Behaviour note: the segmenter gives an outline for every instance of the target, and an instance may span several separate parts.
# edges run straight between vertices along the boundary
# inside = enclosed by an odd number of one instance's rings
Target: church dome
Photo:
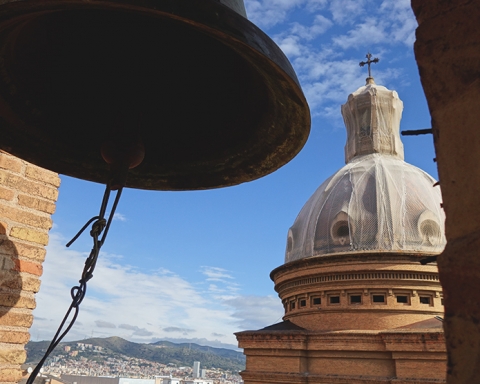
[[[425,172],[403,160],[403,147],[399,134],[399,127],[403,105],[396,92],[375,84],[372,78],[367,78],[367,84],[349,96],[347,103],[342,106],[342,113],[347,130],[347,142],[345,148],[346,165],[323,183],[305,204],[288,233],[285,263],[301,259],[346,252],[399,252],[435,254],[442,252],[446,242],[444,234],[444,213],[441,207],[441,196],[439,186],[434,186],[435,180]]]

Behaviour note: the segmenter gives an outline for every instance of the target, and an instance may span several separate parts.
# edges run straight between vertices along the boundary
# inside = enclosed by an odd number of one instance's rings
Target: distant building
[[[69,352],[71,349],[71,347],[69,346],[65,346],[64,348],[65,352]]]
[[[195,378],[199,378],[200,376],[200,362],[196,361],[195,361],[193,365],[193,377]]]
[[[156,380],[154,379],[142,379],[128,378],[122,377],[124,378],[119,378],[118,384],[156,384]]]
[[[119,384],[119,378],[109,377],[96,377],[88,376],[74,375],[62,374],[61,377],[62,381],[74,384]]]
[[[206,378],[206,369],[201,369],[201,376],[199,377],[203,378]]]
[[[180,384],[174,381],[171,383],[164,381],[153,379],[141,379],[121,377],[102,377],[92,376],[76,375],[72,375],[62,374],[61,376],[62,380],[72,384]]]
[[[165,378],[162,380],[162,384],[181,384],[182,382],[182,380],[177,378],[169,377],[170,378]]]
[[[194,379],[192,380],[185,380],[181,383],[184,384],[213,384],[213,380],[207,379]]]

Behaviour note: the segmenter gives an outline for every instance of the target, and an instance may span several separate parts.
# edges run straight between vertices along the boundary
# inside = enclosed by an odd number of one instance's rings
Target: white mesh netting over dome
[[[444,232],[444,213],[441,207],[441,196],[439,187],[434,187],[435,180],[424,171],[403,161],[403,145],[400,139],[399,130],[403,104],[396,92],[375,84],[372,77],[368,77],[367,84],[350,95],[341,110],[347,130],[347,140],[345,151],[347,165],[323,183],[303,207],[288,235],[285,263],[304,258],[342,252],[392,252],[441,253],[446,243]]]
[[[444,213],[440,206],[441,198],[439,187],[433,187],[435,180],[422,170],[405,162],[397,157],[378,154],[371,154],[355,158],[322,184],[304,206],[288,234],[285,262],[289,262],[307,257],[324,255],[341,252],[386,251],[398,251],[426,253],[441,253],[446,243],[444,232]]]
[[[356,156],[374,153],[382,153],[396,156],[403,159],[404,155],[403,145],[400,138],[399,133],[400,122],[403,109],[403,103],[399,98],[397,92],[389,90],[386,87],[375,84],[372,79],[371,83],[361,87],[349,96],[347,101],[341,108],[342,113],[347,131],[347,141],[345,147],[345,159],[347,163]]]

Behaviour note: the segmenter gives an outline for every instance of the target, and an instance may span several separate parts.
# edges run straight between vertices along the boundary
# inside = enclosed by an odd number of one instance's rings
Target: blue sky
[[[430,128],[430,118],[413,53],[413,46],[416,23],[408,0],[369,1],[365,0],[245,0],[249,19],[267,33],[286,53],[297,73],[311,109],[312,127],[308,142],[298,156],[278,171],[261,179],[233,187],[207,191],[183,192],[157,192],[128,189],[124,191],[117,213],[80,312],[79,319],[67,339],[72,340],[90,337],[120,336],[133,341],[150,342],[162,339],[177,341],[189,340],[212,346],[235,346],[234,332],[249,329],[258,329],[281,320],[283,309],[269,277],[270,271],[283,263],[287,232],[303,205],[324,180],[344,165],[345,130],[339,108],[351,92],[364,85],[368,70],[358,65],[368,51],[381,60],[371,68],[376,83],[397,91],[405,104],[401,129]],[[91,247],[91,240],[86,233],[68,250],[64,245],[89,218],[97,214],[103,191],[102,185],[62,176],[62,183],[49,244],[31,335],[33,341],[51,338],[70,302],[70,289],[79,279],[85,258]],[[404,137],[405,159],[436,177],[432,136]]]

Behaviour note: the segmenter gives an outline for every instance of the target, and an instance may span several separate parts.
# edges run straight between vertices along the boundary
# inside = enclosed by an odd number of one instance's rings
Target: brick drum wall
[[[15,383],[20,380],[22,374],[20,367],[25,361],[26,355],[24,347],[30,336],[28,331],[33,321],[32,311],[35,307],[35,293],[39,291],[42,266],[46,252],[45,247],[49,241],[48,232],[52,225],[51,215],[54,214],[60,180],[57,174],[43,169],[26,162],[4,152],[0,151],[0,383]]]

